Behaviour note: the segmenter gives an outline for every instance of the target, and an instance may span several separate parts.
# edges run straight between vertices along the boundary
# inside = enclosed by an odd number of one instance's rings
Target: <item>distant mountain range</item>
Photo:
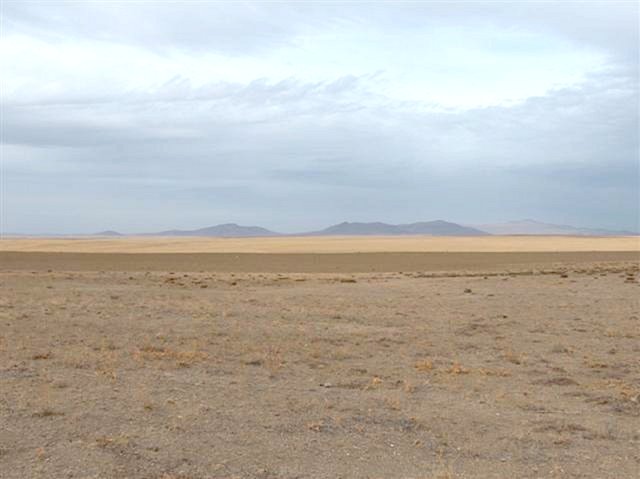
[[[443,236],[486,236],[488,233],[474,228],[439,220],[434,221],[395,225],[377,222],[369,223],[356,223],[344,222],[319,231],[304,234],[307,235],[316,235],[320,236],[333,235],[357,236],[376,235],[420,235]]]
[[[474,225],[474,227],[493,235],[556,235],[579,236],[632,236],[638,234],[628,231],[615,231],[603,229],[581,228],[565,225],[548,224],[529,219],[495,224]]]
[[[503,223],[478,225],[462,225],[441,220],[396,225],[379,222],[343,222],[318,231],[307,232],[294,234],[284,234],[276,232],[257,226],[243,226],[232,223],[223,224],[194,230],[170,230],[153,233],[142,233],[141,236],[189,236],[212,237],[259,237],[292,236],[390,236],[415,235],[444,236],[476,236],[499,235],[557,235],[580,236],[630,236],[638,234],[628,231],[614,231],[602,229],[578,228],[572,226],[549,224],[531,220],[512,221]],[[116,231],[109,230],[94,234],[98,236],[124,236]]]
[[[253,237],[280,236],[280,234],[261,227],[253,226],[243,226],[232,223],[228,223],[194,230],[171,230],[154,233],[149,233],[144,235],[163,236],[199,236],[222,237]]]

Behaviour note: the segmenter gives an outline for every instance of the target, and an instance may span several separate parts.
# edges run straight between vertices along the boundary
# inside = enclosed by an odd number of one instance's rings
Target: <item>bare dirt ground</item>
[[[300,255],[239,255],[256,272],[232,272],[220,256],[176,255],[62,255],[0,253],[0,476],[4,478],[128,478],[163,479],[240,478],[284,479],[303,478],[640,478],[640,264],[637,252],[580,256],[575,253],[508,257],[486,253],[483,261],[473,256],[403,257],[378,258],[378,271],[362,272],[362,255],[342,255],[326,261],[342,264],[337,272],[294,272]],[[310,255],[305,261],[323,271],[322,255]],[[407,263],[395,269],[393,260]]]

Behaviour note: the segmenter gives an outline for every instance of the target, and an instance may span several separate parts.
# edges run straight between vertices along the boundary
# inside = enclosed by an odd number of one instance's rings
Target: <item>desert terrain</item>
[[[454,238],[328,238],[223,239],[199,238],[37,239],[11,238],[0,240],[0,478],[242,479],[345,478],[398,479],[467,478],[640,478],[640,250],[638,238],[510,237]]]

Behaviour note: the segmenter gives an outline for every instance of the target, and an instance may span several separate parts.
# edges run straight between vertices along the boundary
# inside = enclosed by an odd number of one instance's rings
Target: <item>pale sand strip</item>
[[[79,237],[75,238],[5,238],[0,241],[0,251],[29,252],[123,253],[365,253],[398,252],[547,252],[640,251],[640,237],[578,237],[556,236],[502,236],[480,237],[433,237],[429,236],[385,237],[337,237],[282,237],[260,238],[148,237],[96,238]]]

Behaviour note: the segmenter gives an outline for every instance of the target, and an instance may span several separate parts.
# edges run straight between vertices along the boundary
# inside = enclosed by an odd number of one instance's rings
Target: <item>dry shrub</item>
[[[51,358],[52,357],[52,353],[49,351],[50,352],[42,353],[38,353],[33,355],[32,358],[34,360],[46,360]]]
[[[48,417],[59,416],[63,416],[64,414],[63,412],[55,411],[56,410],[46,408],[42,410],[38,411],[33,414],[34,417]]]

